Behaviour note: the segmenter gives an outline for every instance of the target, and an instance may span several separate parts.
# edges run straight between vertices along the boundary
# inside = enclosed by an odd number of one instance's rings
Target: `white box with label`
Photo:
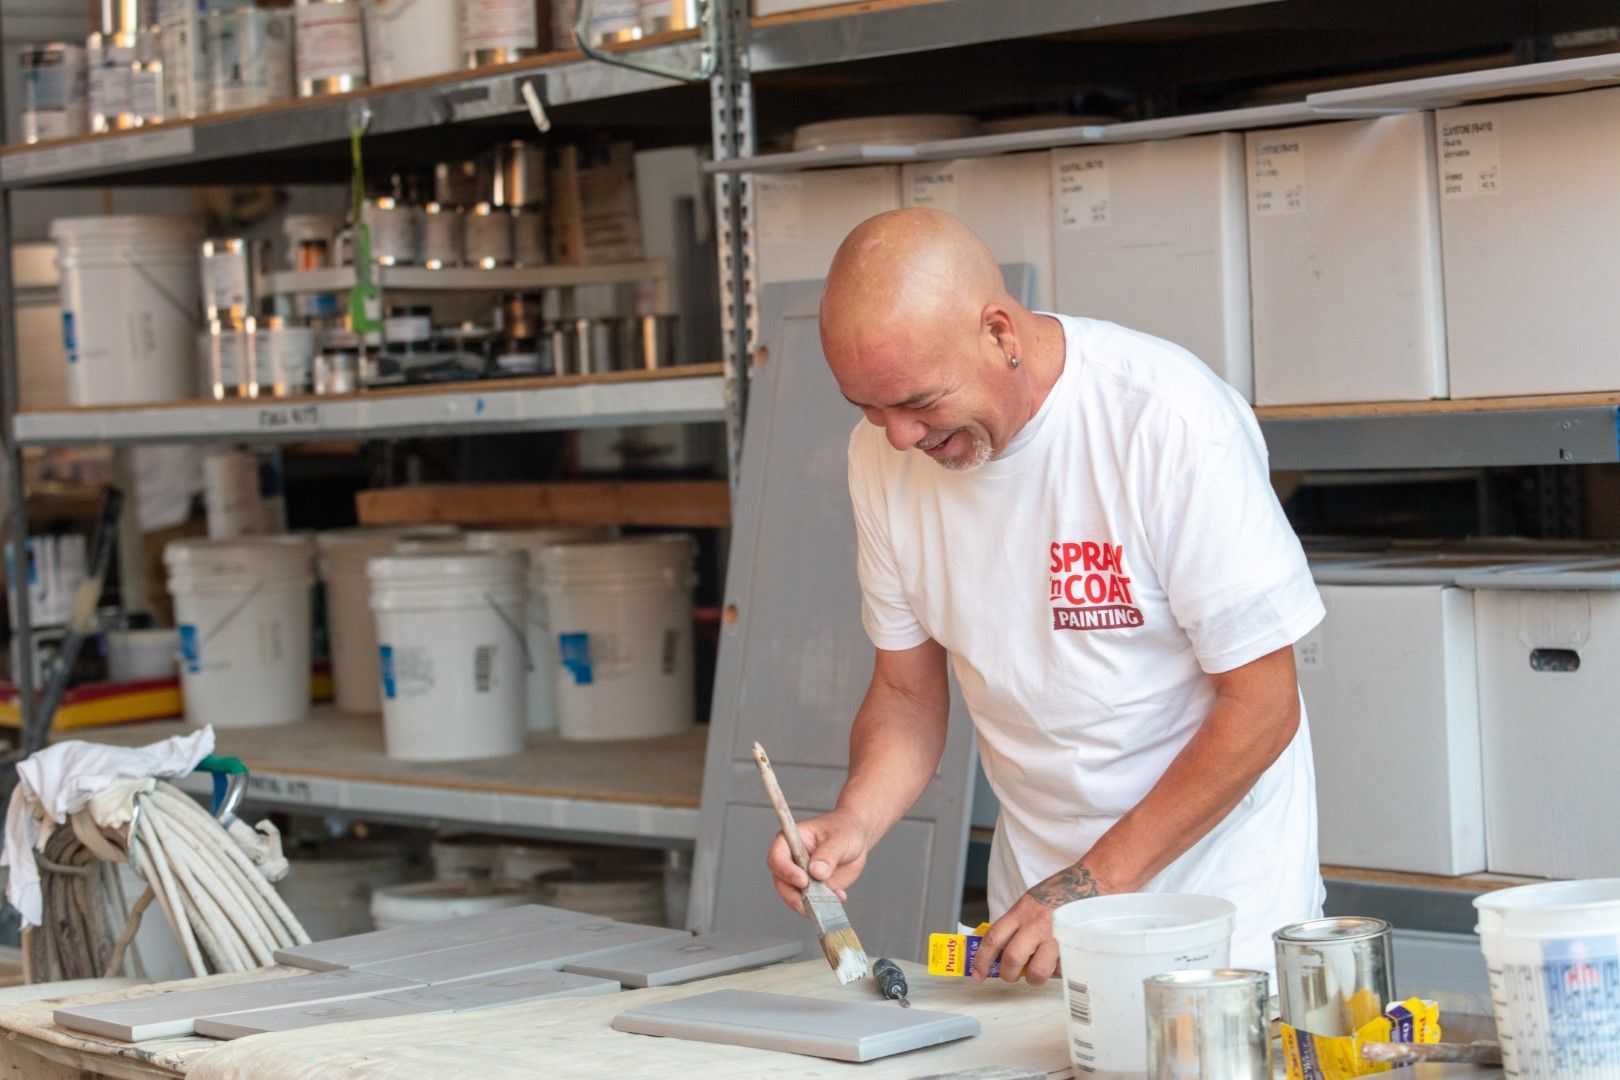
[[[1054,237],[1055,309],[1066,314],[1104,319],[1169,340],[1189,350],[1249,400],[1253,399],[1249,277],[1242,136],[1232,132],[1174,140],[1058,149],[1051,154]]]
[[[1000,265],[1027,264],[1034,269],[1034,303],[1038,310],[1053,310],[1053,245],[1050,152],[1020,154],[908,165],[902,169],[902,196],[905,207],[928,206],[954,214],[985,241]]]
[[[1485,807],[1482,786],[1480,721],[1476,693],[1473,597],[1468,590],[1436,583],[1405,585],[1320,585],[1325,620],[1295,645],[1296,666],[1310,726],[1316,775],[1320,858],[1324,864],[1455,876],[1482,871],[1486,865]]]
[[[1608,89],[1452,109],[1437,112],[1442,231],[1452,395],[1466,397],[1606,391],[1620,386],[1620,190],[1620,145],[1610,135],[1620,127],[1620,89]]]
[[[1448,394],[1433,127],[1429,114],[1415,113],[1297,128],[1254,131],[1246,134],[1256,404],[1275,405],[1442,398]]]
[[[1515,583],[1521,588],[1483,587],[1474,592],[1488,843],[1488,868],[1495,873],[1564,878],[1620,877],[1620,830],[1617,826],[1616,789],[1620,781],[1620,751],[1616,715],[1620,687],[1620,564],[1613,561],[1579,570],[1490,574],[1493,584]]]
[[[788,174],[763,174],[754,181],[760,283],[823,279],[841,242],[854,227],[873,215],[901,207],[899,166],[866,166]]]

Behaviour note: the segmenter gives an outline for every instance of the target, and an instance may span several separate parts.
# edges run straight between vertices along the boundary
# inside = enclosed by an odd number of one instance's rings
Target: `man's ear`
[[[1010,312],[1002,303],[993,301],[984,307],[981,313],[981,332],[988,336],[1001,352],[1003,361],[1023,356],[1015,325]]]

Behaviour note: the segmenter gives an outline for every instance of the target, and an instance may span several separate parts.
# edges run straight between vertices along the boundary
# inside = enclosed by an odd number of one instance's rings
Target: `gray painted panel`
[[[722,933],[657,942],[617,952],[610,956],[566,965],[565,972],[614,980],[628,988],[639,988],[674,985],[796,958],[805,950],[802,941]]]
[[[402,959],[372,963],[360,969],[422,984],[437,984],[537,967],[559,970],[568,963],[604,955],[649,942],[686,937],[684,931],[634,925],[605,920],[561,924],[529,935],[476,944]]]
[[[397,927],[276,950],[273,958],[280,964],[320,971],[337,970],[404,958],[546,930],[567,923],[594,921],[592,916],[542,905],[525,905],[438,922]]]

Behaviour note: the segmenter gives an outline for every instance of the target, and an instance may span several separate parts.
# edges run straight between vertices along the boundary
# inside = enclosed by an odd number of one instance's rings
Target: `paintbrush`
[[[1468,1044],[1453,1043],[1416,1044],[1371,1042],[1359,1044],[1363,1059],[1370,1062],[1385,1063],[1401,1066],[1427,1062],[1465,1063],[1489,1065],[1502,1064],[1500,1043],[1488,1040],[1480,1040]]]
[[[806,913],[816,925],[825,957],[842,985],[846,985],[866,977],[869,972],[868,958],[837,896],[826,883],[811,878],[810,883],[803,891],[803,905]],[[809,875],[809,855],[764,749],[756,741],[752,749],[766,793],[778,817],[782,834],[796,864]]]

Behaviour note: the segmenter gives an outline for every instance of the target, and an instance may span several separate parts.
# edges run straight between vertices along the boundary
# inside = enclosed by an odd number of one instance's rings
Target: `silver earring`
[[[1020,358],[1016,356],[1013,356],[1009,358],[1010,367],[1015,370],[1020,366]]]

